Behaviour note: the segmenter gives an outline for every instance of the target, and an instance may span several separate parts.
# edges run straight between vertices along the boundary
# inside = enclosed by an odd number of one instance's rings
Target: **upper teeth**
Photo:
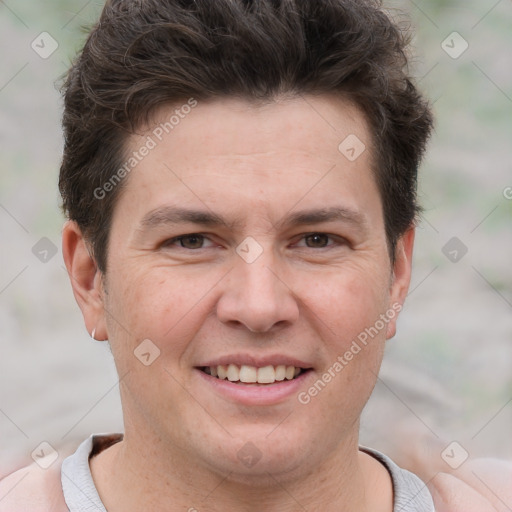
[[[301,368],[290,366],[281,365],[275,366],[270,365],[263,367],[257,367],[246,365],[238,366],[233,363],[228,365],[222,365],[207,367],[204,370],[211,375],[220,379],[226,379],[232,382],[239,381],[245,383],[252,383],[269,384],[277,381],[290,380],[297,376],[300,372]]]

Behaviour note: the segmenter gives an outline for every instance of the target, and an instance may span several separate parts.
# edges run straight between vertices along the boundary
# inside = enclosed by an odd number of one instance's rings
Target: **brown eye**
[[[337,249],[341,249],[350,245],[350,243],[343,237],[336,235],[320,232],[315,232],[309,233],[302,234],[300,240],[294,245],[302,250],[307,249],[318,249],[318,251],[313,251],[319,253]],[[325,251],[320,251],[320,249],[325,249]]]
[[[163,243],[163,247],[170,248],[175,247],[179,243],[179,247],[192,250],[195,249],[204,249],[203,245],[206,238],[205,236],[198,233],[190,233],[192,234],[178,236],[169,240]]]
[[[176,240],[179,241],[181,247],[188,249],[198,249],[202,247],[204,240],[204,236],[197,234],[193,234],[189,235],[179,236]]]
[[[315,233],[305,236],[305,240],[312,242],[307,244],[308,247],[316,248],[320,248],[327,247],[328,245],[329,236],[325,234],[321,233]]]

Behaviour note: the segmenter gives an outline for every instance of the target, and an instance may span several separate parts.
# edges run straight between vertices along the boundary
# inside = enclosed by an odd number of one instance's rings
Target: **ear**
[[[95,329],[95,340],[104,340],[108,338],[105,321],[104,304],[103,275],[97,267],[95,260],[90,253],[86,242],[78,225],[73,221],[67,221],[64,225],[62,235],[62,243],[63,257],[68,273],[75,298],[82,312],[86,328],[90,335]]]
[[[386,338],[390,340],[396,333],[396,320],[406,298],[410,283],[412,267],[412,261],[415,232],[415,227],[411,226],[397,242],[395,253],[395,262],[393,266],[393,270],[392,281],[390,291],[390,299],[389,308],[397,312],[394,318],[389,321],[387,328],[387,333]]]

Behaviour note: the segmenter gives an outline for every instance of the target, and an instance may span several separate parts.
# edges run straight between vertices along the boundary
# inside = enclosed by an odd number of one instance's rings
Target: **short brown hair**
[[[427,103],[418,92],[408,74],[405,52],[409,37],[383,12],[380,2],[370,0],[183,0],[109,0],[70,69],[63,87],[65,103],[63,122],[65,145],[59,180],[64,212],[79,225],[91,245],[99,270],[106,272],[108,240],[112,214],[123,183],[98,200],[94,192],[116,174],[125,157],[125,143],[129,135],[144,124],[154,109],[165,104],[227,97],[271,101],[280,95],[339,94],[353,101],[364,113],[371,129],[376,178],[383,204],[386,234],[392,260],[396,241],[413,223],[419,210],[416,199],[417,172],[432,126],[432,117]]]

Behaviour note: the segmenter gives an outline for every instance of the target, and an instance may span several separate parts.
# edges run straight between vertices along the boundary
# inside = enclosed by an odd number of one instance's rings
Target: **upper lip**
[[[298,368],[307,369],[312,368],[312,364],[308,362],[283,354],[277,354],[262,356],[263,355],[240,354],[233,354],[216,358],[197,365],[197,367],[213,367],[221,365],[225,366],[230,364],[234,364],[238,366],[244,365],[258,367],[285,365],[286,366],[293,366]]]

